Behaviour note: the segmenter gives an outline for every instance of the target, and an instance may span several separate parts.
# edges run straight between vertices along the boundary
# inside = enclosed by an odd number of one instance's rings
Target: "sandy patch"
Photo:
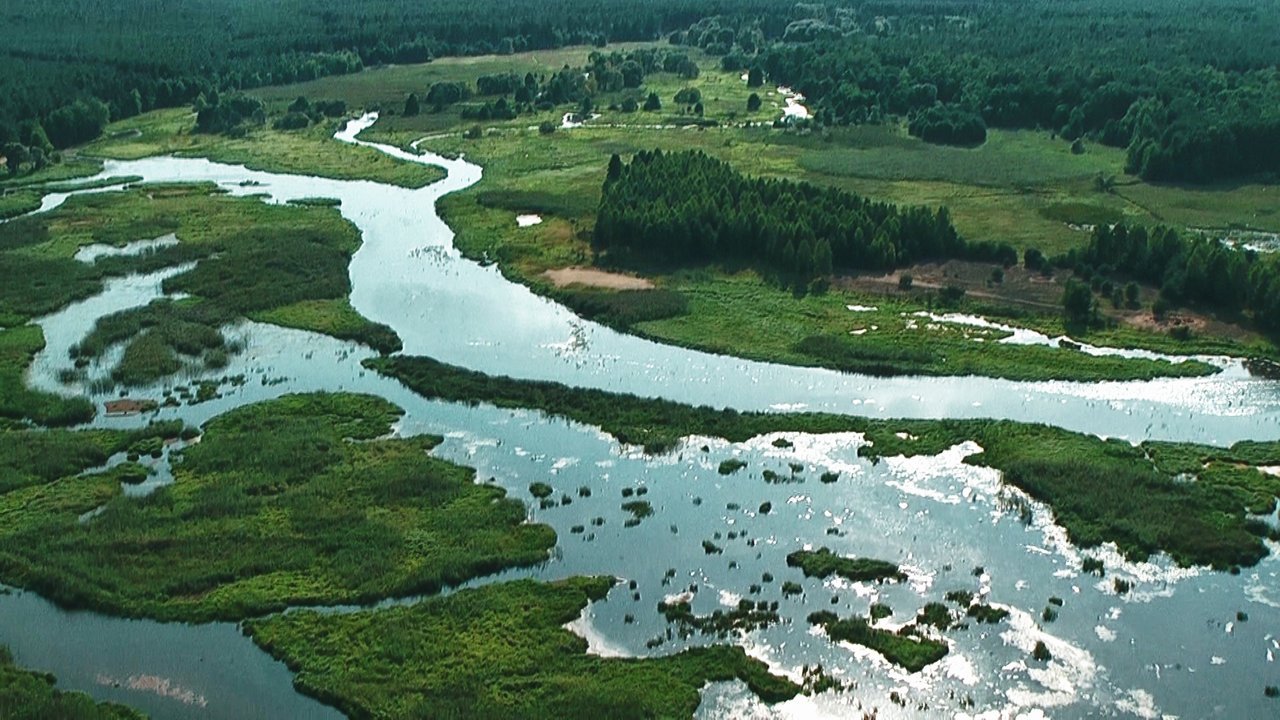
[[[546,271],[545,275],[558,287],[564,287],[573,284],[620,290],[633,290],[650,289],[654,287],[653,282],[645,278],[637,277],[590,268],[569,267]]]

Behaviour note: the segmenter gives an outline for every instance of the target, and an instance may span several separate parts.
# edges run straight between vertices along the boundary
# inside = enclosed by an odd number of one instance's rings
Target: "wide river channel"
[[[1166,560],[1127,564],[1110,548],[1092,551],[1107,562],[1106,580],[1079,573],[1079,554],[1041,506],[1000,485],[998,473],[961,463],[977,446],[959,446],[936,457],[868,462],[857,457],[860,435],[786,435],[793,447],[777,448],[772,435],[737,444],[695,437],[671,454],[651,458],[590,428],[526,411],[428,401],[360,366],[373,351],[312,333],[247,322],[231,330],[246,346],[219,375],[247,377],[209,402],[161,410],[159,416],[198,424],[235,407],[293,392],[340,390],[377,394],[406,409],[398,434],[443,434],[438,456],[469,466],[523,500],[536,479],[575,497],[573,504],[531,511],[532,519],[555,527],[560,543],[546,564],[476,581],[607,573],[636,583],[635,595],[624,583],[572,625],[597,653],[622,656],[665,654],[707,639],[666,640],[667,622],[655,609],[659,599],[691,591],[696,613],[729,607],[763,583],[761,598],[781,600],[782,623],[735,639],[778,672],[798,676],[803,666],[819,663],[851,688],[769,707],[756,702],[739,682],[708,686],[700,717],[851,717],[878,707],[879,717],[1276,717],[1280,703],[1263,696],[1264,685],[1280,685],[1280,551],[1238,575],[1177,567]],[[980,378],[878,378],[741,360],[658,344],[596,325],[459,255],[434,205],[440,197],[479,182],[482,168],[468,162],[358,140],[375,115],[348,122],[336,140],[366,145],[397,158],[442,167],[448,177],[422,189],[263,172],[196,159],[168,157],[106,163],[101,177],[140,176],[148,182],[213,182],[233,195],[261,195],[265,202],[331,197],[364,237],[350,267],[353,306],[362,314],[397,331],[408,355],[424,355],[479,371],[749,410],[820,410],[877,417],[992,417],[1046,423],[1109,437],[1222,443],[1280,438],[1280,383],[1251,377],[1235,359],[1213,359],[1224,372],[1205,378],[1112,383],[1020,382]],[[22,666],[56,673],[60,686],[135,706],[156,718],[341,717],[338,712],[294,692],[289,671],[262,652],[231,623],[192,625],[121,619],[60,609],[30,592],[0,593],[0,638]],[[1005,622],[948,632],[950,655],[913,675],[856,646],[833,644],[804,620],[815,609],[862,615],[873,600],[893,607],[889,625],[908,623],[919,608],[953,589],[970,590],[1012,613]],[[102,293],[39,320],[48,341],[28,376],[33,387],[66,394],[95,395],[88,381],[65,386],[57,376],[69,363],[67,351],[99,317],[162,297],[161,280],[185,267],[109,281]],[[891,559],[909,572],[909,582],[882,586],[805,578],[784,563],[789,551],[824,546],[842,554]],[[625,528],[621,490],[644,487],[656,514]],[[98,414],[95,427],[131,427],[147,420]],[[718,462],[733,455],[749,464],[730,477],[717,473]],[[804,595],[781,599],[778,585],[788,579],[802,583]],[[1063,600],[1055,622],[1040,618],[1051,597]],[[1038,640],[1054,655],[1047,664],[1029,658]],[[1117,596],[1112,577],[1132,580],[1133,591]],[[67,195],[49,195],[41,211],[53,210]],[[157,461],[157,484],[167,479],[167,457]],[[817,482],[826,470],[841,473],[836,483]],[[724,549],[722,555],[704,552],[704,539]],[[765,483],[766,468],[789,482]],[[161,386],[136,393],[158,397]]]

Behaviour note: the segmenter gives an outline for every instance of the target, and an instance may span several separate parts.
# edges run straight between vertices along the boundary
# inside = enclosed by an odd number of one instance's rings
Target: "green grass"
[[[806,577],[826,578],[834,574],[854,582],[896,580],[905,580],[905,576],[894,563],[868,558],[856,558],[839,556],[824,546],[816,551],[796,551],[789,554],[786,559],[788,566],[800,568]]]
[[[886,660],[911,672],[917,672],[945,657],[948,652],[948,646],[945,642],[908,634],[904,632],[896,633],[872,627],[864,617],[839,618],[831,611],[819,611],[810,615],[808,619],[811,624],[821,626],[833,641],[848,642],[866,647],[884,656]]]
[[[1178,226],[1206,227],[1215,228],[1240,227],[1276,232],[1280,230],[1280,188],[1273,184],[1238,184],[1190,187],[1173,185],[1155,185],[1143,183],[1134,183],[1117,186],[1115,194],[1162,222]]]
[[[1071,380],[1090,381],[1146,379],[1165,376],[1202,376],[1217,370],[1197,361],[1179,363],[1096,356],[1050,346],[1004,344],[997,342],[1008,333],[947,323],[936,323],[909,315],[926,307],[918,298],[875,297],[835,291],[798,297],[792,292],[768,283],[754,273],[684,272],[668,277],[662,286],[686,298],[689,310],[681,315],[635,324],[635,332],[667,343],[772,362],[825,367],[844,371],[883,375],[979,375],[1021,380]],[[849,312],[847,305],[869,303],[878,309],[865,312]]]
[[[4,220],[34,211],[41,206],[41,193],[35,190],[27,189],[19,189],[11,191],[0,192],[0,220]]]
[[[385,354],[397,352],[403,347],[400,338],[387,326],[367,320],[351,307],[347,298],[340,299],[302,300],[292,304],[248,313],[250,319],[281,326],[313,331],[341,339],[354,341],[368,346]]]
[[[608,578],[573,578],[548,585],[526,580],[490,585],[403,607],[338,615],[302,611],[248,622],[245,628],[254,641],[298,673],[294,684],[302,692],[334,705],[354,719],[491,717],[548,718],[691,718],[700,703],[700,691],[707,682],[740,679],[767,702],[786,700],[799,693],[799,687],[768,672],[762,662],[748,658],[740,648],[723,646],[692,649],[667,658],[607,659],[587,654],[587,643],[561,626],[577,618],[589,601],[602,599],[613,581]]]
[[[97,703],[84,693],[59,691],[55,687],[56,680],[52,675],[24,670],[16,666],[8,649],[0,645],[0,716],[12,720],[143,720],[144,716],[129,708],[112,703]]]
[[[27,389],[25,374],[37,353],[45,347],[45,341],[41,328],[33,324],[9,329],[0,329],[0,418],[16,421],[29,421],[40,425],[55,426],[74,425],[91,420],[96,412],[93,405],[83,398],[69,398]]]
[[[295,605],[359,603],[432,591],[508,567],[542,562],[556,539],[547,526],[527,524],[525,507],[494,486],[475,484],[473,471],[427,456],[439,438],[382,439],[401,411],[383,400],[363,395],[299,395],[238,409],[209,422],[201,442],[188,448],[174,469],[175,483],[143,499],[120,496],[119,483],[81,477],[35,488],[46,500],[15,505],[7,522],[0,523],[0,572],[4,582],[34,590],[62,605],[119,615],[193,621],[242,619]],[[79,514],[104,503],[102,512],[87,523],[77,522]]]
[[[49,165],[38,171],[22,175],[16,178],[8,177],[0,180],[0,188],[12,188],[49,183],[60,183],[94,175],[102,171],[103,166],[100,161],[78,157],[73,159],[69,158],[63,162]]]
[[[338,127],[337,121],[326,121],[304,130],[282,131],[264,127],[251,130],[246,137],[238,138],[192,132],[196,119],[189,109],[172,109],[151,112],[110,125],[105,137],[86,146],[82,151],[87,155],[126,160],[160,155],[173,154],[184,157],[204,157],[217,162],[246,165],[250,169],[289,174],[304,174],[343,180],[367,179],[410,188],[420,188],[443,177],[441,169],[393,159],[375,150],[337,142],[331,138]]]
[[[47,193],[70,192],[97,189],[118,185],[127,185],[143,181],[142,176],[110,176],[94,180],[61,182],[44,184],[38,187],[40,192]]]
[[[869,458],[899,455],[933,455],[970,439],[986,450],[966,459],[966,463],[999,469],[1006,483],[1018,487],[1049,506],[1074,543],[1086,548],[1114,541],[1125,555],[1138,560],[1163,550],[1181,565],[1209,565],[1221,569],[1255,564],[1268,553],[1262,541],[1269,528],[1250,520],[1245,510],[1257,502],[1257,487],[1207,478],[1189,483],[1152,463],[1144,449],[1042,425],[986,420],[886,420],[817,413],[762,413],[715,409],[550,383],[489,376],[423,358],[397,357],[368,360],[365,365],[397,378],[422,396],[460,402],[484,402],[499,406],[534,408],[602,429],[624,443],[642,445],[653,453],[673,449],[688,435],[715,436],[737,443],[769,432],[862,432],[872,442],[858,451]],[[1244,445],[1251,458],[1280,455],[1280,443]]]

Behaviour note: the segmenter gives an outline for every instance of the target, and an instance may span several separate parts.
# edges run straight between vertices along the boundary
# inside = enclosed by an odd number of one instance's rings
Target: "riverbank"
[[[1214,473],[1199,474],[1196,482],[1186,482],[1187,462],[1166,470],[1152,463],[1146,448],[1074,433],[1047,426],[984,420],[950,421],[888,420],[810,413],[743,413],[547,383],[488,376],[423,358],[400,357],[369,360],[365,365],[399,379],[424,397],[537,409],[597,427],[624,443],[642,445],[650,452],[673,451],[687,436],[712,436],[738,443],[766,433],[785,431],[812,433],[858,432],[871,442],[858,450],[863,457],[935,455],[966,442],[974,442],[981,450],[965,459],[967,463],[1001,470],[1003,481],[1048,504],[1074,543],[1086,548],[1113,541],[1130,559],[1143,560],[1160,551],[1183,565],[1210,565],[1221,570],[1253,565],[1267,555],[1264,538],[1280,539],[1280,532],[1251,519],[1248,511],[1259,483],[1280,496],[1280,479],[1256,470],[1257,477]],[[1280,443],[1248,444],[1211,450],[1216,458],[1257,467],[1280,461]],[[1196,454],[1195,447],[1162,444],[1163,454]]]
[[[304,130],[286,131],[263,126],[240,137],[195,132],[195,113],[185,108],[149,112],[111,125],[104,137],[84,147],[80,152],[89,157],[127,160],[164,155],[207,158],[214,161],[270,172],[301,174],[340,180],[369,180],[407,188],[421,188],[441,179],[444,174],[439,168],[423,165],[400,163],[378,152],[331,141],[332,135],[346,120],[326,120]]]
[[[1073,332],[1072,340],[1113,350],[1135,350],[1171,356],[1175,363],[1117,352],[1106,358],[1058,345],[1057,338],[1068,333],[1062,320],[1061,295],[1067,273],[1037,279],[1037,306],[1021,301],[1015,283],[992,282],[992,266],[984,269],[985,284],[958,280],[948,282],[975,291],[944,300],[943,287],[870,289],[838,277],[825,292],[796,293],[747,270],[716,266],[694,269],[649,268],[637,279],[655,284],[658,292],[617,291],[555,283],[554,274],[566,268],[589,264],[595,254],[589,240],[604,174],[603,151],[634,151],[653,146],[697,149],[739,160],[747,141],[721,147],[699,133],[665,133],[642,129],[623,134],[613,129],[575,131],[541,138],[516,128],[475,140],[433,139],[432,146],[466,154],[491,169],[479,185],[441,199],[439,212],[456,231],[455,245],[466,257],[499,266],[504,275],[591,318],[660,342],[764,361],[887,375],[976,375],[1022,380],[1127,380],[1212,374],[1213,368],[1188,355],[1271,355],[1275,347],[1253,334],[1236,332],[1227,337],[1194,332],[1179,340],[1155,323],[1145,329],[1123,319],[1113,328]],[[1046,335],[1044,343],[998,342],[1011,334],[918,321],[917,312],[986,315],[996,322]],[[517,215],[539,213],[542,223],[519,228]],[[611,312],[620,304],[640,311]]]

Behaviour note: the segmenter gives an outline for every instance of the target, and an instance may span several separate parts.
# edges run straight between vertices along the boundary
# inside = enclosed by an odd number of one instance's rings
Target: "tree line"
[[[957,233],[945,208],[905,207],[874,201],[847,191],[787,180],[749,177],[700,151],[670,152],[640,151],[627,163],[615,154],[609,163],[593,234],[594,247],[614,260],[669,264],[736,262],[752,265],[780,278],[805,281],[830,275],[835,268],[885,270],[933,258],[966,257],[1017,262],[1012,248],[966,243]]]

